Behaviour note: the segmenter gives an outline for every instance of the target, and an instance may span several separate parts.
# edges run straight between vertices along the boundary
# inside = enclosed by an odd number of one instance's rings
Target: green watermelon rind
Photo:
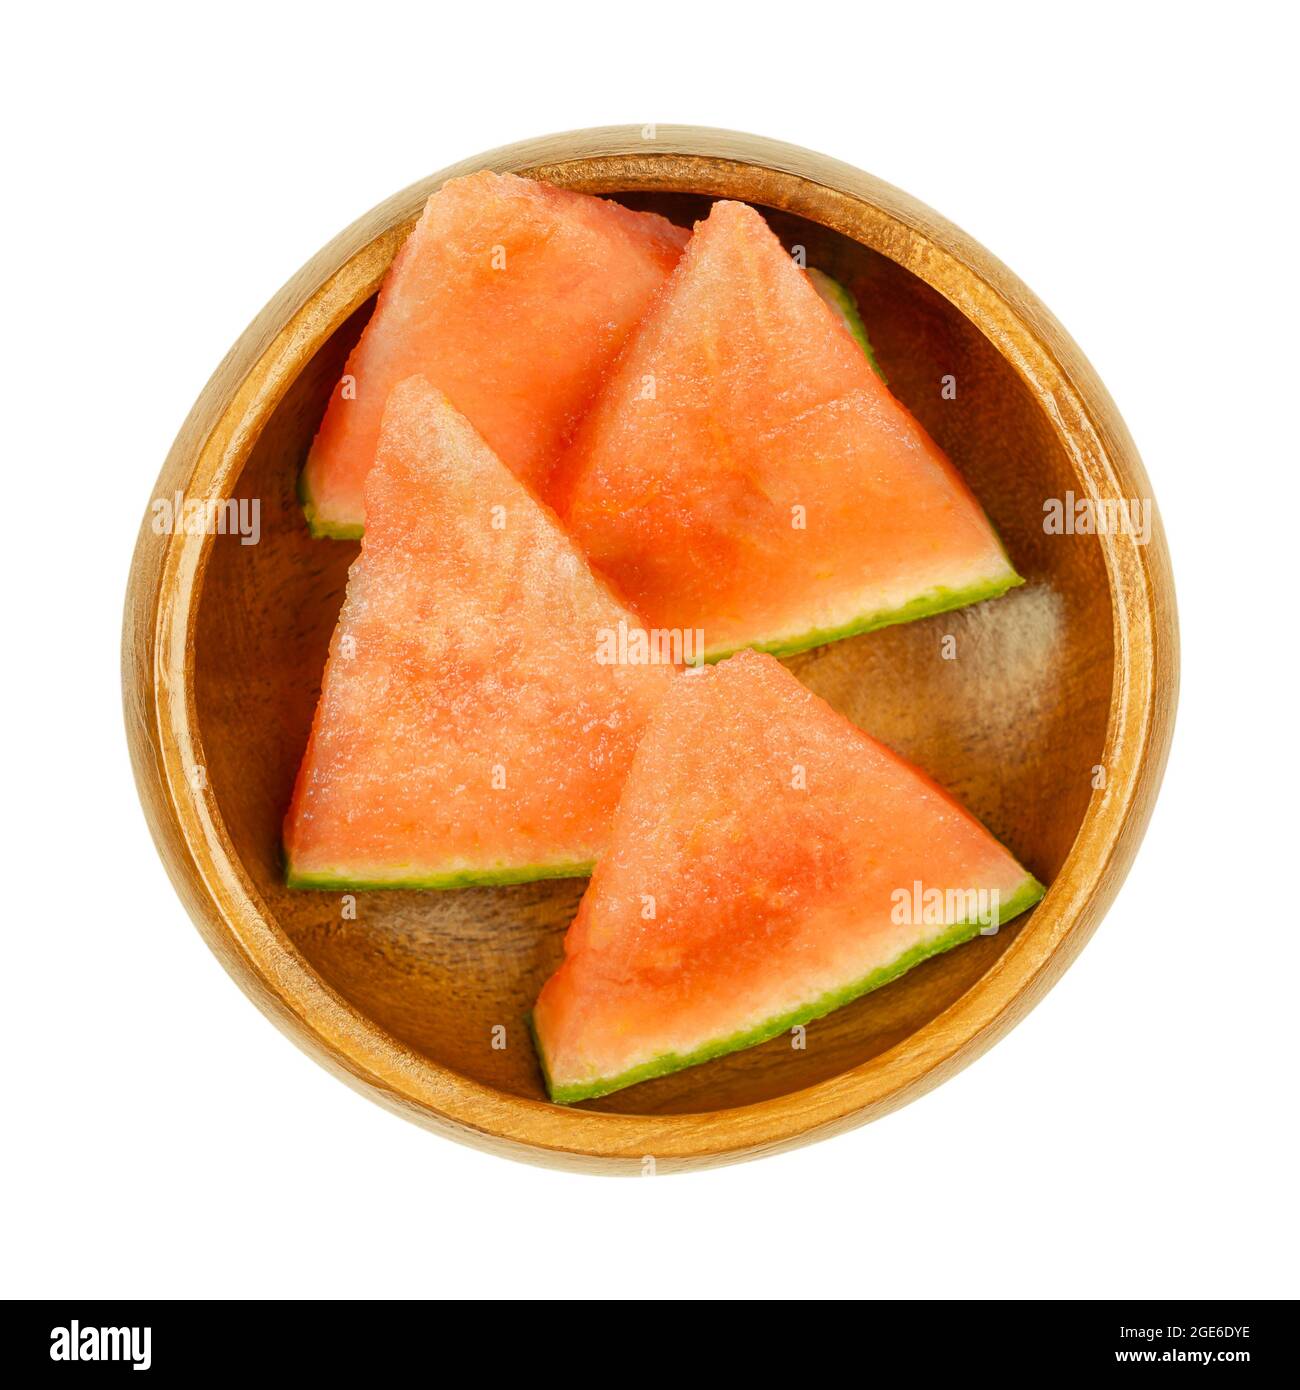
[[[291,863],[287,868],[285,878],[286,886],[295,890],[391,891],[412,890],[453,890],[470,887],[498,887],[552,879],[589,878],[594,870],[594,860],[525,866],[504,866],[460,869],[449,873],[384,879],[349,876],[341,872],[297,873]]]
[[[364,525],[359,523],[338,523],[319,519],[315,501],[307,479],[307,470],[305,465],[298,475],[297,495],[311,536],[316,539],[360,540],[364,533]]]
[[[998,597],[1026,582],[1008,564],[1004,574],[960,588],[937,587],[916,596],[897,608],[864,614],[836,627],[812,630],[799,635],[740,642],[725,648],[705,650],[704,661],[714,664],[746,648],[786,657],[820,646],[894,625],[908,623]]]
[[[687,1055],[664,1054],[612,1078],[600,1078],[583,1083],[555,1086],[531,1014],[528,1019],[549,1097],[554,1104],[568,1105],[605,1096],[639,1083],[680,1071],[771,1040],[796,1026],[818,1019],[895,980],[918,964],[970,940],[984,930],[982,923],[962,923],[953,925],[934,938],[910,948],[892,962],[873,971],[861,980],[826,994],[812,1002],[741,1033],[707,1043]],[[1000,906],[997,926],[1001,927],[1039,902],[1047,890],[1032,874],[1028,874],[1008,900]]]
[[[872,369],[884,384],[888,385],[888,379],[879,364],[871,344],[856,300],[846,287],[825,272],[810,266],[806,272],[818,293],[844,323],[867,357]]]

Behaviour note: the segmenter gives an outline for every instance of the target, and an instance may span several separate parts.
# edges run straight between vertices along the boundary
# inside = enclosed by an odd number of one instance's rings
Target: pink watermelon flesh
[[[426,381],[416,377],[392,391],[366,492],[369,522],[331,647],[322,693],[283,831],[289,883],[299,887],[447,887],[585,874],[605,845],[617,797],[646,718],[674,678],[671,665],[605,664],[600,658],[605,633],[637,622],[590,571],[555,519],[496,458],[466,420]]]
[[[856,300],[849,290],[820,269],[810,267],[806,272],[810,282],[821,298],[867,356],[872,368],[884,384],[888,385],[888,380],[880,366],[871,344]]]
[[[358,536],[364,525],[363,486],[374,456],[385,402],[393,385],[418,373],[444,392],[515,474],[539,491],[606,370],[680,255],[689,234],[655,215],[633,212],[612,202],[509,175],[483,172],[446,183],[431,199],[384,280],[376,309],[335,388],[299,485],[309,523],[317,535]]]
[[[770,656],[745,651],[713,667],[679,676],[649,722],[618,805],[608,850],[598,865],[566,938],[564,962],[540,992],[532,1024],[552,1100],[567,1103],[594,1097],[767,1040],[886,983],[924,959],[1009,920],[1039,900],[1043,887],[978,822],[926,776],[833,711]]]
[[[740,203],[717,202],[588,411],[552,481],[549,498],[596,567],[611,577],[630,604],[654,627],[701,628],[712,658],[747,645],[784,653],[998,595],[1020,581],[978,503],[946,457],[876,375],[867,356],[755,210]]]

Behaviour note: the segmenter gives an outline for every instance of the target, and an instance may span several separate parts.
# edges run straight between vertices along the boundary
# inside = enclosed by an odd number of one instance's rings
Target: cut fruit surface
[[[806,271],[810,281],[820,297],[832,310],[865,353],[873,369],[886,385],[887,379],[878,362],[868,336],[858,303],[848,289],[823,271],[811,267]]]
[[[646,717],[674,679],[672,665],[610,663],[603,659],[609,633],[638,622],[593,574],[554,518],[500,462],[463,417],[428,382],[416,377],[392,391],[366,496],[369,522],[331,646],[320,699],[283,831],[289,883],[298,887],[447,887],[585,874],[604,846],[619,792]]]
[[[701,628],[711,658],[748,645],[784,653],[994,596],[1021,582],[978,503],[944,454],[885,386],[852,336],[753,208],[726,201],[716,203],[608,378],[555,473],[549,496],[594,565],[612,577],[628,601],[655,627]]]
[[[635,212],[612,202],[522,178],[485,172],[447,182],[430,200],[383,282],[376,309],[334,390],[299,484],[305,511],[315,535],[359,536],[364,526],[363,486],[374,456],[387,393],[400,381],[419,373],[444,392],[513,472],[538,491],[612,360],[675,264],[690,234],[655,215]]]
[[[926,776],[851,724],[767,655],[744,651],[714,667],[681,675],[648,723],[614,819],[613,833],[566,937],[564,962],[543,988],[533,1013],[533,1027],[551,1098],[565,1104],[600,1095],[746,1047],[819,1017],[896,977],[919,962],[1013,918],[1039,900],[1044,889],[985,828]]]

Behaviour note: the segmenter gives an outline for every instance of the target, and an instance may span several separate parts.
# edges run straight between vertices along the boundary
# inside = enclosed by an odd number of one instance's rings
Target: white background
[[[1296,1296],[1296,890],[1296,542],[1295,39],[1279,6],[985,6],[841,6],[741,5],[238,5],[33,7],[5,20],[4,429],[6,464],[3,1044],[3,1293],[54,1296]],[[719,125],[783,138],[853,162],[929,201],[1011,265],[1063,320],[1108,383],[1144,454],[1171,538],[1183,624],[1183,695],[1171,769],[1137,867],[1091,946],[1037,1011],[978,1064],[904,1111],[855,1133],[767,1161],[697,1175],[621,1181],[539,1171],[455,1146],[373,1107],[297,1052],[236,989],[188,923],[156,857],[131,783],[119,705],[119,615],[134,534],[175,429],[222,354],[268,297],[321,244],[387,194],[462,157],[531,135],[587,125],[651,121]]]

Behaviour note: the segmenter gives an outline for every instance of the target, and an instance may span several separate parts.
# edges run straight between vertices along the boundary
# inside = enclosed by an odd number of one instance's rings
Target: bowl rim
[[[928,207],[880,180],[828,157],[771,139],[712,128],[663,125],[602,127],[525,140],[466,160],[395,193],[343,231],[287,282],[232,347],[191,409],[164,464],[152,496],[229,497],[265,422],[316,348],[370,297],[427,197],[447,179],[482,169],[533,175],[592,193],[658,191],[727,196],[740,165],[751,201],[789,211],[842,232],[911,270],[977,325],[1029,387],[1062,443],[1083,495],[1151,499],[1154,524],[1149,545],[1122,533],[1100,534],[1113,617],[1114,675],[1104,754],[1106,786],[1094,794],[1063,867],[1027,924],[995,964],[949,1008],[886,1053],[806,1089],[735,1109],[687,1114],[629,1115],[572,1109],[495,1090],[432,1061],[390,1035],[327,985],[282,931],[240,863],[205,775],[194,694],[194,629],[212,536],[154,535],[147,514],[137,539],[125,604],[122,659],[124,711],[137,787],[164,865],[203,937],[245,992],[299,1047],[370,1098],[429,1128],[499,1154],[553,1166],[622,1173],[702,1167],[781,1150],[865,1123],[910,1101],[966,1066],[1024,1016],[1063,973],[1095,929],[1129,868],[1151,813],[1172,738],[1178,679],[1178,636],[1172,570],[1150,483],[1119,412],[1081,351],[1037,298],[991,254]]]

